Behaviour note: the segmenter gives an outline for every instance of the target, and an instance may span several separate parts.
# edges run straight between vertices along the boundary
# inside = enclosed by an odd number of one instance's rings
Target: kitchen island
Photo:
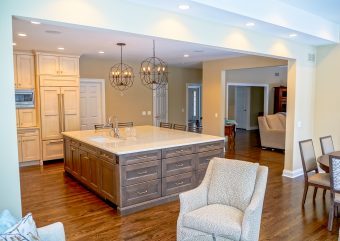
[[[116,205],[118,212],[122,215],[127,214],[177,199],[179,193],[194,188],[199,185],[203,178],[210,159],[214,157],[224,157],[224,138],[220,137],[175,130],[150,126],[136,126],[138,127],[120,129],[120,138],[114,138],[111,129],[64,132],[64,165],[65,171],[100,196]]]

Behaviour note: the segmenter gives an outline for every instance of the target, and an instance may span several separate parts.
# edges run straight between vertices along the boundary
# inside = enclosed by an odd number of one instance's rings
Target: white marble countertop
[[[189,132],[170,129],[151,126],[136,126],[132,128],[120,128],[120,138],[114,138],[113,133],[111,129],[77,131],[65,132],[62,133],[63,135],[110,152],[119,155],[139,152],[173,147],[217,141],[224,141],[225,137],[214,136]]]

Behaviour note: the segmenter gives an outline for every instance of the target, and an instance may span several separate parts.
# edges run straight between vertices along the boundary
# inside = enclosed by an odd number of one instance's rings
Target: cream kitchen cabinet
[[[22,53],[15,53],[13,57],[14,63],[15,88],[18,89],[34,89],[35,87],[35,82],[34,63],[34,57],[32,54],[26,53],[28,54]]]
[[[39,161],[41,158],[40,143],[39,130],[37,129],[28,129],[24,130],[18,130],[18,154],[19,162],[35,161]]]
[[[17,127],[24,128],[37,126],[36,117],[36,110],[34,109],[17,109],[16,112],[17,123]]]
[[[63,55],[53,54],[41,53],[37,53],[37,74],[39,75],[43,75],[66,76],[79,76],[79,56]]]

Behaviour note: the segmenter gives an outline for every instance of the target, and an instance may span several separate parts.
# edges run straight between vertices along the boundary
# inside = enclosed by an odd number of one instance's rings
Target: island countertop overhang
[[[225,141],[225,137],[214,136],[170,129],[151,126],[137,126],[132,128],[135,134],[131,134],[131,129],[125,128],[120,129],[121,138],[115,138],[113,137],[110,129],[96,130],[86,130],[80,131],[62,132],[63,136],[68,137],[104,150],[116,155],[122,155],[135,153],[154,150],[171,148],[189,145],[201,144],[203,143]]]

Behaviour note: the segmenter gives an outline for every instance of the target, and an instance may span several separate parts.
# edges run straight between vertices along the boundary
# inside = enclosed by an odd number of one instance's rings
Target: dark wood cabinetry
[[[100,149],[70,138],[64,136],[65,150],[65,171],[73,176],[82,183],[100,196],[116,204],[119,212],[124,215],[130,213],[163,203],[177,199],[179,193],[194,188],[199,185],[203,178],[210,159],[214,157],[223,157],[224,151],[224,141],[203,143],[195,145],[187,145],[179,147],[147,151],[122,155],[117,155]]]
[[[274,87],[274,113],[281,112],[286,112],[287,110],[287,87],[281,86],[279,87]]]

